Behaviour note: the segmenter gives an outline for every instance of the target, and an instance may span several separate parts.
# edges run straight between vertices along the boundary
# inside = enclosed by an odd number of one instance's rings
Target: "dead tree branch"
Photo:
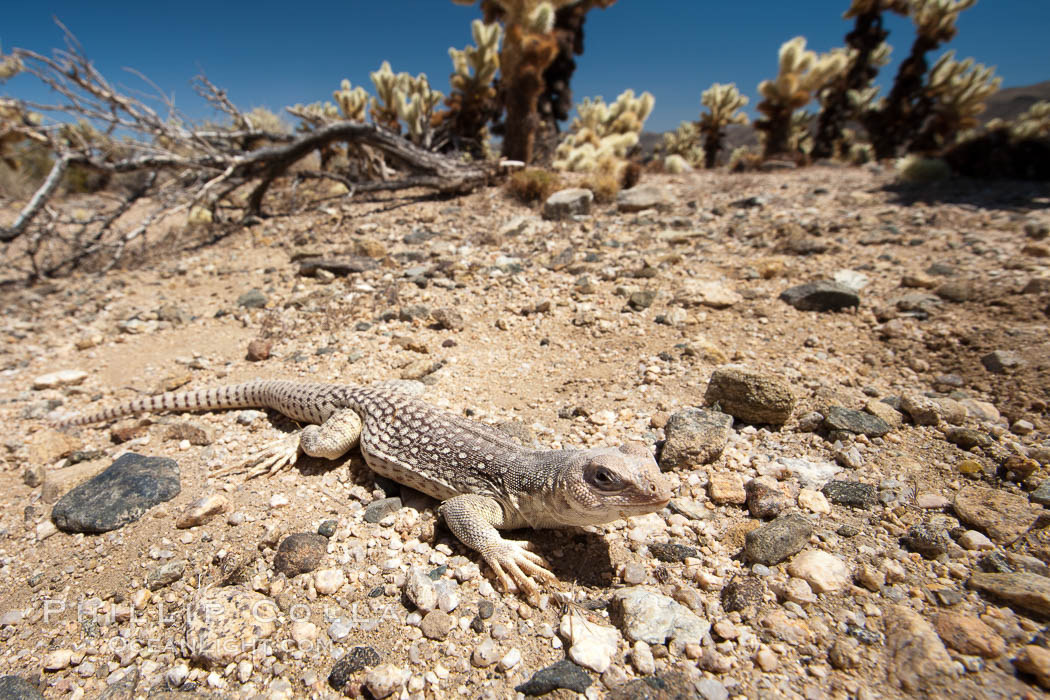
[[[382,161],[379,180],[334,173],[321,175],[346,184],[351,193],[423,187],[445,193],[464,193],[487,182],[494,174],[493,165],[467,162],[423,149],[382,126],[346,121],[312,125],[307,132],[291,135],[258,129],[251,118],[233,105],[226,92],[201,75],[193,81],[197,94],[230,121],[230,128],[195,124],[176,109],[172,100],[144,76],[138,75],[155,94],[143,95],[112,85],[88,60],[76,38],[66,32],[66,46],[48,56],[22,48],[13,51],[24,72],[36,77],[60,97],[56,105],[15,101],[21,109],[44,113],[47,117],[26,136],[45,147],[55,157],[50,172],[7,227],[0,227],[0,238],[6,258],[13,252],[31,257],[32,277],[60,274],[77,267],[93,256],[109,254],[113,257],[97,267],[110,268],[133,240],[144,239],[145,226],[198,206],[210,212],[241,210],[220,224],[255,221],[264,216],[263,199],[277,180],[297,173],[292,168],[311,155],[347,143],[349,152],[368,152]],[[61,184],[75,169],[111,176],[134,176],[110,207],[86,218],[66,215],[58,198]],[[242,206],[232,204],[229,198],[242,187],[248,195]],[[307,168],[304,177],[319,177],[317,172]]]

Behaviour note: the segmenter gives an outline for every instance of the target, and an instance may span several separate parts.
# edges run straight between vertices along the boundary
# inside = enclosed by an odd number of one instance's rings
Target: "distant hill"
[[[987,108],[981,115],[982,122],[995,118],[1012,119],[1025,111],[1033,104],[1039,101],[1050,101],[1050,81],[1045,81],[1036,84],[1002,89],[986,101]]]
[[[983,123],[995,118],[1011,120],[1023,113],[1033,104],[1040,101],[1050,101],[1050,80],[1030,85],[1004,88],[987,100],[986,109],[979,117]],[[727,130],[727,152],[731,152],[734,148],[744,145],[753,146],[758,144],[757,134],[751,125],[731,125]],[[646,157],[650,156],[663,139],[663,133],[643,132],[640,138],[640,145]]]

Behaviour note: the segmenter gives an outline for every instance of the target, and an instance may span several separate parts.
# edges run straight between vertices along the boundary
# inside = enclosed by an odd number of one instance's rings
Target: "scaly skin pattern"
[[[639,445],[579,450],[543,450],[523,448],[498,430],[421,402],[407,382],[366,387],[270,380],[261,380],[199,391],[170,393],[130,401],[97,413],[63,420],[59,426],[77,426],[145,412],[166,411],[198,411],[240,408],[268,408],[309,426],[263,450],[249,461],[250,476],[279,471],[293,465],[299,453],[335,460],[359,444],[366,462],[373,471],[442,501],[439,511],[454,534],[469,547],[480,553],[507,591],[518,587],[531,596],[539,591],[533,577],[552,583],[556,580],[541,557],[530,550],[530,543],[503,539],[498,530],[526,527],[541,528],[594,525],[661,510],[672,495],[650,451]]]

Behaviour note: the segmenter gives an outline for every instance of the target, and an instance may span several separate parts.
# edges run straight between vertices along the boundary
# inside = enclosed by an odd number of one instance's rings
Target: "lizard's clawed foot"
[[[547,583],[557,583],[557,578],[549,569],[549,565],[542,557],[531,550],[532,544],[526,541],[503,540],[495,551],[486,553],[484,558],[493,570],[505,591],[522,590],[530,599],[539,595],[539,588],[533,576]]]
[[[244,462],[239,464],[214,471],[210,476],[223,476],[247,470],[247,480],[265,474],[272,476],[283,470],[291,467],[297,461],[300,450],[300,437],[298,433],[286,436],[265,446]]]

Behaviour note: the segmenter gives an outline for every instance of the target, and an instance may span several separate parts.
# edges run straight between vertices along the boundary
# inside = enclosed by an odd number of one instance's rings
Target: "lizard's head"
[[[655,512],[664,507],[672,496],[671,489],[649,450],[642,445],[629,443],[616,448],[597,448],[579,451],[568,464],[556,492],[559,496],[558,515],[566,525],[600,524],[627,517]]]

